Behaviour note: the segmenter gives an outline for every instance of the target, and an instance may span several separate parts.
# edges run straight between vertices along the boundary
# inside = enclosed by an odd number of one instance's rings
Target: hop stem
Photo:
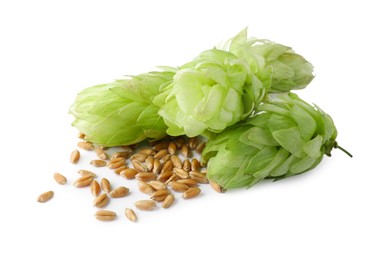
[[[343,147],[339,146],[337,142],[334,143],[334,148],[336,148],[342,151],[350,157],[353,157],[352,154],[345,149]]]

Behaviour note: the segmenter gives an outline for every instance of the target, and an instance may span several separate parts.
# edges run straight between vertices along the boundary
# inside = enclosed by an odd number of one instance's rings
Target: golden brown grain
[[[177,182],[178,181],[173,181],[169,183],[169,185],[172,189],[173,191],[180,192],[184,192],[190,188],[189,186],[183,183]]]
[[[166,155],[168,154],[168,150],[167,149],[163,149],[154,154],[154,158],[161,159]]]
[[[193,198],[199,195],[201,191],[199,187],[192,187],[190,188],[182,194],[182,196],[184,199],[188,199]]]
[[[126,161],[126,159],[122,157],[116,157],[114,158],[110,158],[110,159],[107,164],[109,166],[111,164],[117,163],[122,161]]]
[[[126,145],[128,146],[121,146],[121,148],[127,152],[128,152],[132,153],[135,148],[132,146]]]
[[[206,142],[202,142],[195,148],[197,149],[195,149],[197,153],[202,154],[203,151],[206,145]]]
[[[128,168],[128,166],[127,165],[123,165],[119,167],[115,169],[114,168],[114,172],[117,174],[121,174],[122,171]]]
[[[93,166],[100,167],[105,165],[127,179],[137,179],[138,183],[138,189],[144,193],[150,195],[151,200],[141,200],[135,202],[136,208],[142,210],[153,210],[156,206],[156,202],[162,202],[162,207],[166,209],[172,206],[175,200],[175,196],[171,194],[172,190],[177,192],[181,192],[184,199],[194,198],[200,194],[201,190],[198,186],[199,183],[209,183],[206,176],[206,172],[202,172],[206,163],[202,162],[192,156],[194,152],[202,153],[207,142],[202,142],[196,137],[189,138],[184,136],[178,137],[169,137],[159,141],[149,141],[150,147],[139,148],[140,145],[121,147],[125,151],[110,153],[110,160],[108,160],[109,156],[100,146],[95,147],[91,142],[86,141],[78,142],[78,147],[87,150],[94,150],[99,159],[90,162]],[[96,197],[92,204],[97,207],[105,207],[109,202],[111,198],[118,198],[123,197],[129,194],[129,188],[121,186],[111,190],[110,182],[104,177],[99,184],[95,179],[95,174],[86,170],[80,170],[81,177],[74,181],[73,185],[77,187],[83,187],[91,185],[91,193]],[[112,211],[97,211],[96,218],[102,220],[112,220],[116,218],[116,213]],[[125,216],[131,221],[136,221],[137,219],[135,212],[129,208],[125,208]],[[72,163],[77,163],[80,158],[80,154],[78,150],[73,151],[70,159]],[[226,191],[222,187],[212,181],[210,184],[217,192],[222,192]],[[55,174],[54,178],[58,183],[63,184],[67,180],[60,182]],[[128,162],[132,164],[132,168],[129,168]],[[100,195],[102,189],[104,193]]]
[[[162,208],[165,208],[166,209],[172,206],[175,200],[175,198],[173,194],[168,194],[164,200],[163,200],[162,204]]]
[[[70,162],[74,164],[75,164],[79,161],[80,157],[80,152],[77,150],[73,150],[75,151],[72,151],[70,158]]]
[[[174,167],[174,165],[172,161],[170,160],[166,161],[163,165],[162,170],[161,168],[161,173],[167,171],[171,171]]]
[[[140,154],[151,155],[155,152],[153,148],[143,148],[139,150],[138,153]]]
[[[132,209],[128,208],[125,208],[125,215],[130,221],[135,222],[137,221],[137,217],[135,213]]]
[[[200,162],[195,158],[194,157],[191,161],[191,170],[194,171],[200,171],[201,167]]]
[[[113,153],[112,158],[122,158],[127,159],[131,156],[131,152],[129,151],[119,151],[121,152],[117,152]]]
[[[91,176],[96,177],[96,174],[90,171],[84,170],[79,170],[78,173],[82,176],[86,176],[90,175]]]
[[[191,152],[188,147],[187,144],[183,144],[180,150],[181,155],[185,157],[186,158],[191,156]]]
[[[190,171],[189,173],[192,179],[196,180],[199,183],[203,183],[205,184],[209,182],[205,175],[206,174],[200,173],[202,172]]]
[[[171,158],[171,162],[172,162],[174,167],[177,168],[182,168],[183,166],[183,165],[180,159],[177,155],[172,155]]]
[[[139,172],[136,169],[132,168],[128,168],[123,170],[120,172],[120,175],[126,178],[127,179],[134,179],[136,174]]]
[[[173,172],[171,171],[165,171],[158,175],[157,180],[162,182],[166,182],[173,174]]]
[[[126,162],[124,158],[123,158],[124,159],[113,163],[109,163],[108,166],[108,168],[112,169],[116,169],[122,166],[126,165]],[[123,157],[119,157],[121,158]]]
[[[115,212],[114,211],[106,210],[98,210],[95,214],[96,219],[100,220],[101,221],[110,221],[115,220],[117,216]]]
[[[217,183],[213,181],[209,181],[210,185],[216,192],[220,193],[224,193],[226,190],[221,186]]]
[[[185,179],[181,179],[177,180],[178,183],[182,183],[185,184],[190,187],[193,187],[198,185],[198,182],[196,180],[189,178]]]
[[[107,160],[108,158],[108,156],[106,152],[102,149],[98,147],[99,148],[95,148],[95,152],[98,158],[102,160]]]
[[[168,147],[169,143],[166,141],[162,141],[158,143],[153,146],[153,149],[156,151],[163,150],[161,149],[166,149]]]
[[[93,180],[90,186],[91,194],[96,197],[99,196],[101,190],[100,185],[96,180]]]
[[[158,177],[152,172],[140,172],[135,175],[135,179],[147,182],[153,180],[154,180]]]
[[[132,160],[132,164],[135,169],[140,172],[145,172],[147,171],[147,167],[141,162],[136,160]]]
[[[173,172],[177,175],[182,179],[185,179],[190,177],[188,172],[180,168],[175,168],[174,167]]]
[[[142,181],[138,181],[138,188],[141,192],[149,195],[153,193],[154,190],[153,189],[150,185]]]
[[[180,177],[174,173],[165,181],[166,186],[167,185],[171,182],[174,181],[178,181],[176,180],[180,179]]]
[[[78,133],[77,137],[80,139],[85,139],[86,135],[85,137],[85,134],[81,133]]]
[[[136,201],[135,204],[136,208],[137,208],[144,211],[148,211],[153,210],[156,206],[156,202],[152,200],[138,200],[140,201]]]
[[[85,187],[90,185],[94,179],[94,176],[90,175],[85,175],[83,176],[82,176],[74,181],[73,184],[75,187],[80,188]]]
[[[111,189],[111,185],[108,179],[104,178],[102,178],[101,181],[100,185],[102,190],[106,193],[110,193]]]
[[[168,146],[168,152],[172,155],[176,154],[177,151],[177,147],[175,143],[171,142]]]
[[[191,164],[189,159],[185,159],[183,162],[183,167],[182,165],[183,170],[187,171],[187,172],[191,170]]]
[[[61,174],[56,172],[56,174],[55,172],[53,176],[54,178],[54,179],[58,184],[63,185],[67,183],[67,178]]]
[[[169,161],[172,155],[169,153],[167,154],[161,159],[162,163],[164,163],[168,161],[168,159]]]
[[[145,154],[138,153],[134,154],[129,158],[132,160],[138,161],[142,163],[145,162],[146,158],[150,155]]]
[[[111,191],[109,195],[111,196],[109,197],[115,198],[119,198],[127,196],[129,193],[129,189],[127,187],[121,186],[119,187],[118,187]]]
[[[90,151],[93,150],[94,150],[94,146],[91,142],[85,141],[80,141],[82,142],[78,142],[77,145],[79,148]]]
[[[100,208],[104,207],[108,204],[110,200],[106,193],[104,193],[100,195],[95,198],[93,202],[93,206],[96,207]]]
[[[176,138],[174,142],[176,144],[177,148],[181,148],[182,146],[185,142],[185,141],[184,137],[180,136]]]
[[[106,164],[106,161],[98,159],[90,161],[90,165],[91,164],[96,167],[102,167],[106,166],[107,162]]]
[[[149,181],[148,184],[155,190],[159,190],[166,189],[166,184],[160,181]]]
[[[153,170],[154,162],[154,157],[150,155],[150,156],[147,157],[145,161],[145,164],[148,171],[152,171]]]
[[[163,165],[162,164],[159,159],[154,159],[153,167],[152,170],[155,174],[159,174],[161,170]]]
[[[153,192],[150,197],[153,200],[159,202],[163,201],[170,192],[166,189],[161,189],[163,190],[158,190]]]
[[[189,138],[188,141],[188,146],[191,150],[195,150],[198,144],[197,142],[197,138],[195,137],[191,137],[193,138]]]
[[[37,199],[37,202],[44,203],[48,201],[54,196],[54,192],[52,191],[49,191],[45,192],[39,195]]]

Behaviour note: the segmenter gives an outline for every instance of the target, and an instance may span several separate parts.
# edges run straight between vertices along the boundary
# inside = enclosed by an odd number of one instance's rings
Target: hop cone
[[[242,187],[249,187],[266,178],[277,179],[288,177],[308,171],[318,165],[325,154],[330,156],[330,152],[333,147],[337,148],[336,138],[337,132],[331,117],[317,107],[313,107],[301,100],[297,95],[289,93],[271,95],[268,101],[259,106],[259,112],[245,122],[237,125],[217,135],[209,141],[202,155],[204,160],[208,160],[208,178],[216,182],[226,189]]]
[[[100,145],[107,146],[113,146],[135,144],[147,138],[154,139],[158,139],[166,136],[166,126],[163,120],[158,114],[159,108],[151,102],[171,81],[174,75],[174,71],[159,71],[146,73],[134,76],[128,79],[118,80],[109,84],[104,84],[91,87],[85,89],[79,93],[75,101],[70,108],[70,113],[74,115],[75,119],[72,125],[76,127],[81,133],[85,134],[87,140]]]
[[[244,119],[250,115],[255,107],[259,104],[265,95],[266,91],[262,83],[256,76],[252,74],[247,63],[243,60],[239,59],[232,53],[215,49],[211,49],[204,52],[191,62],[184,65],[177,71],[174,77],[172,85],[165,94],[161,95],[154,100],[155,104],[161,107],[159,113],[163,118],[168,128],[167,133],[173,136],[186,135],[191,137],[210,132],[217,133],[222,131],[227,127],[232,125],[239,121]]]
[[[231,52],[236,55],[236,56],[245,60],[249,63],[254,74],[261,79],[264,85],[269,87],[269,92],[287,92],[294,89],[301,89],[306,87],[313,79],[313,66],[300,55],[294,52],[292,48],[267,40],[251,38],[247,39],[247,29],[245,29],[226,43],[222,48]]]

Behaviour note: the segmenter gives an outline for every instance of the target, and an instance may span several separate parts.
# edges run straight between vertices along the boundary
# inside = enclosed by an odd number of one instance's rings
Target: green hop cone
[[[285,93],[271,95],[267,101],[259,106],[258,113],[244,122],[236,125],[209,140],[202,154],[203,160],[208,161],[207,170],[209,179],[216,182],[226,189],[245,187],[250,187],[266,178],[275,179],[281,179],[308,171],[318,165],[325,154],[329,156],[332,148],[340,148],[335,140],[337,136],[337,130],[330,116],[317,107],[311,106],[292,93]]]
[[[302,89],[306,87],[313,79],[313,66],[302,56],[294,52],[292,48],[284,45],[278,44],[268,40],[252,38],[247,38],[247,29],[245,29],[227,42],[221,48],[228,51],[245,60],[249,63],[254,74],[261,79],[265,86],[269,86],[269,92],[287,92],[291,90]]]
[[[85,135],[87,140],[100,145],[107,146],[114,146],[135,144],[147,138],[154,139],[159,139],[166,136],[167,127],[162,119],[158,114],[159,107],[152,104],[152,100],[171,82],[175,72],[170,70],[165,71],[151,72],[133,76],[128,79],[118,80],[112,83],[99,85],[87,88],[78,94],[76,99],[70,108],[70,112],[75,118],[72,125]]]
[[[154,103],[162,108],[158,112],[163,118],[168,128],[167,133],[173,136],[186,135],[190,137],[208,133],[206,132],[218,133],[224,130],[224,129],[249,116],[257,105],[261,102],[267,91],[260,80],[251,72],[248,64],[231,53],[222,50],[212,49],[202,53],[194,60],[180,67],[174,77],[172,85],[165,93],[155,98]]]

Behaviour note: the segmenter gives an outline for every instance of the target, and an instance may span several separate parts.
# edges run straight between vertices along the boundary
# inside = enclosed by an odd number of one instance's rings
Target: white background
[[[16,1],[0,2],[0,136],[1,140],[0,207],[0,259],[263,259],[327,259],[382,259],[382,200],[380,107],[381,65],[380,9],[373,0],[353,1],[246,1],[242,0],[228,1],[144,1]],[[250,36],[266,38],[292,47],[315,66],[316,79],[305,90],[298,92],[305,100],[316,103],[332,116],[339,131],[338,142],[354,154],[352,160],[339,151],[334,151],[332,158],[325,158],[317,168],[306,174],[275,183],[267,182],[258,185],[249,190],[238,190],[218,195],[207,186],[203,187],[203,195],[191,201],[178,200],[174,207],[167,210],[159,209],[152,212],[137,212],[139,219],[137,223],[129,222],[123,215],[123,208],[132,206],[134,199],[144,197],[136,191],[134,182],[125,182],[106,170],[99,175],[107,175],[114,184],[124,184],[134,190],[130,197],[113,201],[107,208],[116,210],[119,216],[116,221],[108,223],[98,222],[93,216],[92,198],[88,190],[76,189],[72,185],[60,186],[52,180],[52,174],[57,171],[66,175],[71,183],[77,176],[76,169],[88,166],[87,161],[95,156],[91,153],[84,153],[84,158],[77,167],[68,162],[69,153],[76,147],[76,130],[70,126],[72,118],[66,113],[77,93],[88,86],[113,80],[127,74],[135,74],[152,70],[158,65],[176,66],[190,60],[201,52],[234,35],[248,25]],[[41,192],[53,189],[56,193],[54,199],[45,204],[36,203],[36,198]]]

